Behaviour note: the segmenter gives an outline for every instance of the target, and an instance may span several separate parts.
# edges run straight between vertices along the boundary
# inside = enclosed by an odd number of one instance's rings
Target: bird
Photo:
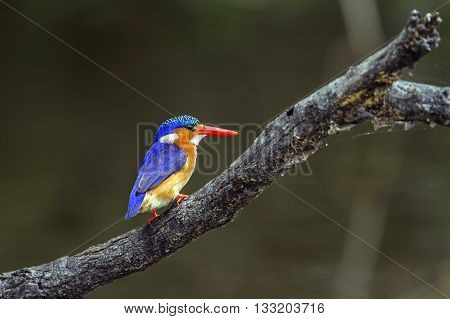
[[[197,146],[205,136],[235,136],[238,132],[217,127],[201,124],[197,118],[187,115],[182,115],[167,120],[161,124],[156,133],[152,146],[146,153],[139,169],[138,174],[130,195],[128,207],[125,219],[127,220],[139,214],[151,212],[148,225],[159,216],[157,210],[167,206],[176,201],[176,205],[180,204],[182,200],[189,196],[179,193],[192,176],[196,164],[197,152]]]

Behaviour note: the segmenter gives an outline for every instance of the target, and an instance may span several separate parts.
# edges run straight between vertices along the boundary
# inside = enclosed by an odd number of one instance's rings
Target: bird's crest
[[[184,115],[176,117],[167,120],[161,124],[155,136],[154,142],[158,141],[161,137],[162,137],[173,132],[173,130],[178,128],[185,127],[189,129],[193,129],[196,125],[200,123],[198,119],[194,117],[187,115]]]

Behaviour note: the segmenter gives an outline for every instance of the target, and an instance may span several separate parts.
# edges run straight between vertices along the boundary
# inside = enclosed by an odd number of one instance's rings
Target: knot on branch
[[[437,27],[442,21],[438,12],[428,13],[423,17],[419,11],[413,10],[407,24],[405,34],[410,40],[409,42],[405,41],[405,48],[406,50],[410,49],[412,52],[416,52],[422,55],[429,52],[438,47],[440,40],[440,36]]]
[[[411,67],[423,56],[438,47],[441,39],[437,28],[442,21],[438,12],[428,13],[424,16],[417,10],[413,10],[405,28],[398,40],[403,44],[399,47],[400,51],[398,53],[401,58],[401,68]]]

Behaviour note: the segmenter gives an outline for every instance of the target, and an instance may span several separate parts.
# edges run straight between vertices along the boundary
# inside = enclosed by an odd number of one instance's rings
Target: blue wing
[[[126,216],[126,220],[138,214],[141,205],[147,191],[157,186],[174,173],[179,170],[185,165],[187,159],[186,152],[174,144],[156,142],[146,154],[139,170],[138,176],[130,195],[130,199]]]

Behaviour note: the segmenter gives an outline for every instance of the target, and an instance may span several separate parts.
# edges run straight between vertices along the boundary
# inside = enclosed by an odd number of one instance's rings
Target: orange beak
[[[233,136],[238,135],[238,132],[230,130],[220,128],[211,126],[206,126],[205,124],[205,126],[196,130],[196,131],[198,134],[202,134],[210,136]]]

